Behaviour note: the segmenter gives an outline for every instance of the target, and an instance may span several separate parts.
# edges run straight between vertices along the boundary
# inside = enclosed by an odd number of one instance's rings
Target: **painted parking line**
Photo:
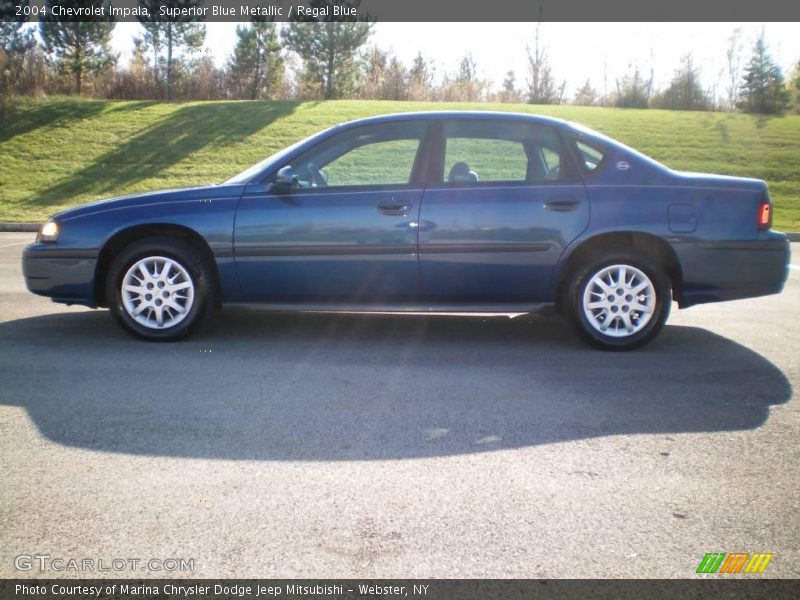
[[[25,240],[27,241],[23,241],[11,243],[3,245],[0,245],[0,249],[11,247],[18,245],[22,245],[30,243],[30,240]]]

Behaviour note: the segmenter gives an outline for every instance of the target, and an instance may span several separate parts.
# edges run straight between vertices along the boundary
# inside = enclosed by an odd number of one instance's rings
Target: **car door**
[[[436,153],[432,155],[432,169],[422,203],[419,240],[421,288],[424,300],[433,303],[526,303],[550,301],[548,290],[555,265],[566,245],[588,226],[589,212],[587,192],[575,169],[573,161],[558,131],[552,125],[513,119],[488,117],[484,119],[452,119],[441,124]]]
[[[422,120],[408,123],[390,122],[349,128],[326,139],[288,162],[294,174],[294,186],[278,186],[275,174],[262,183],[247,185],[237,211],[234,246],[236,266],[244,301],[283,303],[389,303],[415,301],[420,293],[417,253],[417,224],[422,193],[421,155],[427,124]]]

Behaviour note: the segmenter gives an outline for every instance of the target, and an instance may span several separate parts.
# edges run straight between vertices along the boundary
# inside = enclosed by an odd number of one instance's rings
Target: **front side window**
[[[298,188],[335,188],[359,186],[401,186],[410,184],[420,146],[426,130],[425,122],[413,122],[402,124],[395,123],[365,126],[345,131],[326,140],[299,156],[290,163]]]
[[[444,133],[444,157],[443,182],[448,185],[478,185],[490,183],[526,183],[533,184],[564,180],[566,175],[568,160],[565,150],[557,133],[552,127],[540,124],[500,120],[470,121],[458,121],[446,122]]]

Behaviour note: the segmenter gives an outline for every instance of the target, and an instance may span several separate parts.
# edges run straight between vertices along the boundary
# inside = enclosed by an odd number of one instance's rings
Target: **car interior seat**
[[[457,162],[452,167],[448,176],[448,181],[456,183],[465,183],[476,182],[479,180],[477,174],[473,171],[471,171],[467,163],[463,162]]]

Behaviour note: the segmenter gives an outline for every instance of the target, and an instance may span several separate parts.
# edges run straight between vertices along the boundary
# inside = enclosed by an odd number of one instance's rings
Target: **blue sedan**
[[[772,205],[766,184],[760,180],[676,172],[620,143],[576,124],[540,116],[483,112],[430,112],[373,117],[336,126],[287,148],[221,184],[116,198],[72,208],[45,222],[22,258],[28,290],[62,303],[108,308],[124,329],[146,340],[173,340],[187,335],[223,304],[255,304],[278,310],[530,312],[551,304],[563,311],[583,338],[602,349],[627,350],[651,341],[663,327],[674,299],[682,309],[697,304],[779,293],[788,275],[789,247],[786,236],[771,230]]]

